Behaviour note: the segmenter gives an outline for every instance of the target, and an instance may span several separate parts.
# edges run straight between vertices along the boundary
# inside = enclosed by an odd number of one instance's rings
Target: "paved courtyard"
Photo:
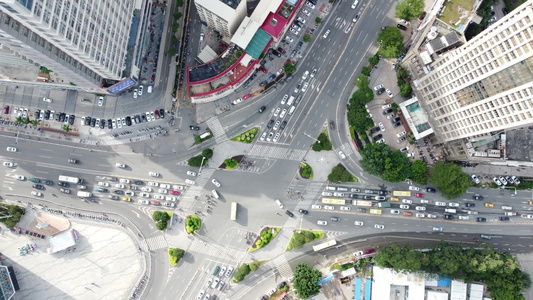
[[[127,234],[117,229],[86,224],[73,221],[71,228],[77,231],[79,239],[78,243],[69,250],[63,251],[53,254],[48,254],[49,242],[45,240],[31,238],[27,235],[16,235],[10,232],[3,231],[0,235],[0,250],[3,259],[3,265],[14,267],[20,288],[13,299],[128,299],[132,287],[142,275],[142,263],[137,247]],[[18,248],[27,244],[36,244],[38,248],[34,251],[20,257]]]

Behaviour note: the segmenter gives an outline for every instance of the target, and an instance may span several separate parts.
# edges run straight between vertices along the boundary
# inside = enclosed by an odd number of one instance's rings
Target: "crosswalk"
[[[223,128],[218,118],[216,116],[206,121],[206,122],[209,128],[214,136],[217,143],[218,144],[222,143],[229,140],[226,134],[225,133]]]
[[[345,143],[341,145],[340,149],[343,151],[346,156],[348,156],[352,154],[353,152],[351,145],[350,146],[349,142],[345,142]]]
[[[196,237],[189,248],[188,252],[195,253],[202,253],[209,256],[214,257],[218,261],[224,260],[230,263],[241,261],[247,253],[245,250],[242,250],[225,245],[211,243],[200,240],[200,238]]]
[[[280,274],[281,278],[287,278],[292,276],[293,272],[285,256],[286,255],[280,255],[275,259],[271,261],[270,262],[271,267],[277,269],[278,273]]]
[[[255,144],[249,152],[247,156],[258,157],[262,157],[280,159],[292,160],[297,161],[301,161],[305,156],[307,152],[306,150],[298,150],[281,147],[272,146],[266,145]]]
[[[145,240],[144,242],[150,251],[152,251],[164,248],[168,248],[168,244],[163,235],[159,235]]]
[[[200,175],[195,180],[195,185],[189,187],[186,192],[182,194],[179,206],[186,211],[192,208],[192,206],[196,200],[196,196],[201,195],[203,189],[209,180],[209,179],[214,173],[215,169],[203,169]]]

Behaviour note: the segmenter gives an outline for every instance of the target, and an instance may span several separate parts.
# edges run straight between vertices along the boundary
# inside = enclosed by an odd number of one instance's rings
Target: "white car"
[[[467,211],[468,214],[476,215],[479,213],[476,211]]]
[[[125,185],[121,184],[115,184],[115,187],[120,189],[124,189],[125,187]]]
[[[129,179],[120,179],[120,182],[123,183],[128,183],[129,185],[130,181]]]
[[[330,30],[329,29],[324,33],[323,38],[327,38],[329,36]]]
[[[140,193],[140,196],[145,198],[149,198],[151,196],[147,193]]]
[[[384,88],[383,84],[381,84],[374,87],[375,92],[376,91],[381,90],[379,89]]]
[[[437,218],[437,215],[433,214],[428,214],[427,217],[430,218],[434,219]]]
[[[326,205],[325,204],[324,209],[329,210],[333,210],[336,208],[334,206]]]
[[[241,102],[242,102],[242,98],[240,98],[235,100],[231,103],[233,103],[235,105]]]
[[[401,206],[400,204],[400,209],[404,209],[408,210],[410,208],[409,205],[402,204]]]
[[[414,191],[418,191],[421,189],[415,186],[409,186],[409,190]]]
[[[162,194],[167,194],[168,192],[169,191],[163,188],[161,188],[157,191]]]
[[[492,180],[499,186],[503,185],[502,184],[500,180],[496,177],[492,177],[494,178]]]
[[[386,91],[387,95],[391,98],[393,98],[393,94],[392,93],[389,89],[386,89]]]
[[[363,226],[364,224],[364,222],[360,221],[355,221],[354,224],[356,226]]]
[[[388,105],[383,105],[382,108],[384,110],[390,108],[391,108],[392,105],[390,104],[386,104]]]
[[[164,196],[160,195],[154,195],[154,198],[159,200],[163,200],[166,198]]]
[[[305,92],[307,89],[309,85],[309,83],[307,82],[305,82],[301,90],[303,92]]]
[[[318,221],[317,222],[318,225],[323,225],[323,226],[327,225],[327,221],[320,220]]]
[[[340,157],[342,158],[340,159],[345,159],[346,157],[344,153],[342,152],[344,151],[339,150],[338,152]]]
[[[533,219],[533,214],[523,214],[522,213],[521,218]]]
[[[334,192],[333,195],[335,197],[344,197],[345,195],[344,193],[340,192]]]
[[[310,75],[310,78],[314,78],[315,74],[317,73],[317,69],[313,69],[313,70]]]
[[[279,107],[277,107],[273,115],[275,117],[277,117],[279,113],[281,110],[281,108]]]
[[[267,132],[263,132],[260,138],[261,141],[264,141],[267,135]]]
[[[352,209],[349,207],[345,206],[341,206],[340,209],[342,211],[349,211]]]
[[[285,40],[290,43],[291,42],[295,41],[292,39],[294,38],[289,37],[291,36],[286,36]]]
[[[156,172],[151,172],[151,171],[147,174],[149,174],[149,176],[155,177],[159,177],[160,175],[160,174]]]
[[[149,201],[147,200],[139,200],[139,204],[148,205],[149,205]]]
[[[424,218],[425,216],[425,214],[423,213],[417,213],[416,212],[415,217],[420,218]]]
[[[287,109],[283,109],[280,115],[280,118],[284,118],[285,114],[287,113]]]
[[[433,231],[442,232],[443,230],[443,228],[441,227],[433,227]]]
[[[381,224],[375,224],[374,227],[376,229],[380,229],[381,230],[385,228],[385,226]]]
[[[32,190],[31,195],[39,197],[42,197],[43,195],[41,192],[33,191]]]
[[[315,5],[311,3],[309,2],[310,1],[306,2],[306,4],[309,8],[314,9],[315,7]]]
[[[408,204],[412,204],[414,202],[412,200],[408,199],[402,199],[402,203]]]
[[[447,204],[451,207],[459,207],[460,206],[459,203],[451,202],[450,202]]]
[[[503,176],[499,176],[499,179],[500,181],[504,186],[507,185],[507,181],[506,180]]]
[[[9,152],[17,152],[17,148],[13,147],[8,147],[5,149]]]
[[[158,187],[159,185],[159,183],[155,182],[148,182],[148,185],[154,187]]]
[[[172,197],[166,196],[166,200],[169,201],[176,202],[177,198],[176,197]]]
[[[116,163],[116,167],[122,168],[126,168],[126,165],[120,163]]]
[[[126,191],[125,194],[126,196],[130,196],[131,197],[135,196],[135,193],[131,191]]]
[[[465,216],[462,215],[458,216],[458,219],[461,220],[468,220],[471,218],[469,216]]]
[[[288,94],[285,94],[282,99],[281,101],[281,105],[285,105],[286,101],[288,98],[289,97]]]
[[[98,184],[99,186],[108,187],[110,186],[110,184],[106,182],[98,182]]]
[[[117,117],[116,122],[118,128],[122,128],[122,124],[120,118],[118,118]]]
[[[383,123],[382,122],[378,122],[380,123],[378,124],[380,128],[381,131],[385,131],[386,129]]]
[[[149,187],[143,187],[145,186],[141,187],[141,190],[144,192],[152,192],[153,190],[153,189]]]
[[[212,183],[216,186],[219,187],[221,187],[221,185],[216,179],[212,179]]]
[[[278,129],[281,123],[282,122],[278,120],[277,122],[276,120],[275,126],[274,124],[273,129],[274,131]]]
[[[400,211],[396,209],[391,209],[390,213],[391,211],[391,214],[400,214]]]
[[[310,12],[305,9],[301,9],[303,10],[301,11],[304,15],[309,16],[310,16]]]
[[[276,203],[279,207],[280,208],[282,209],[284,207],[280,200],[278,199],[276,199],[275,203],[276,201]]]
[[[272,141],[275,143],[279,140],[281,134],[278,132],[274,137]]]
[[[420,203],[424,204],[428,204],[432,203],[428,200],[421,199],[420,202]]]
[[[426,207],[422,206],[417,206],[414,208],[418,211],[425,211],[426,209]]]
[[[195,176],[198,174],[195,172],[191,171],[187,171],[187,175],[191,176]]]
[[[406,135],[406,131],[403,131],[399,133],[398,132],[397,137],[401,137]]]
[[[322,191],[322,196],[332,196],[333,194],[334,193],[324,191],[323,193]]]
[[[3,166],[8,167],[15,167],[16,165],[15,163],[11,162],[3,162]]]
[[[14,175],[13,178],[18,180],[20,181],[24,181],[26,179],[25,176],[19,175]]]
[[[309,74],[309,71],[305,71],[303,75],[302,76],[302,80],[306,80]]]
[[[139,87],[138,94],[140,97],[143,93],[143,85],[141,85]]]
[[[446,203],[444,202],[435,202],[435,205],[438,206],[446,206]]]
[[[138,95],[137,89],[134,89],[133,98],[136,99],[137,99],[137,95]]]
[[[49,98],[44,97],[43,100],[44,102],[51,103],[53,102],[53,100]]]
[[[320,209],[323,207],[320,205],[312,205],[311,208],[314,209]]]
[[[185,181],[186,184],[195,185],[195,181],[187,179]]]
[[[174,185],[171,187],[175,190],[180,190],[181,192],[184,188],[183,186],[179,185]]]
[[[515,176],[513,176],[515,175],[511,176],[511,178],[514,182],[515,185],[519,185],[520,184],[520,180]]]
[[[103,106],[104,98],[103,97],[99,97],[98,104],[98,106]]]
[[[477,184],[481,183],[480,182],[479,178],[474,174],[472,174],[471,177],[473,182],[475,182]]]

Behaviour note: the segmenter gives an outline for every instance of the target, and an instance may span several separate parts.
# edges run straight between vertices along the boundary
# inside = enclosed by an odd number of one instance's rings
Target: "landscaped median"
[[[255,262],[253,262],[249,264],[244,263],[237,269],[233,278],[233,282],[237,283],[242,281],[250,272],[255,271],[263,264],[266,262],[253,261]]]
[[[276,237],[279,232],[280,232],[281,228],[271,227],[265,227],[261,232],[260,236],[252,246],[249,250],[249,252],[252,252],[260,249],[266,246],[272,240]]]
[[[326,236],[323,232],[315,231],[295,231],[285,251],[289,251],[293,249],[298,249],[303,247],[304,245],[313,241],[322,239]]]
[[[200,218],[194,215],[191,215],[187,217],[185,224],[187,233],[190,234],[195,234],[196,231],[200,229],[201,225],[201,221]]]
[[[252,143],[255,138],[257,134],[259,129],[257,128],[253,128],[244,133],[231,139],[233,141],[235,141],[249,144]]]
[[[313,171],[310,165],[303,163],[300,167],[300,175],[302,178],[309,179],[313,179]]]
[[[200,144],[204,141],[211,139],[213,136],[213,134],[208,130],[200,135],[198,135],[194,136],[195,142],[196,144]]]
[[[162,231],[166,229],[168,224],[168,222],[171,218],[171,214],[170,212],[160,211],[156,211],[152,213],[152,218],[156,223],[156,227],[157,229]]]
[[[348,171],[345,168],[342,164],[336,165],[338,166],[333,167],[332,171],[328,176],[328,181],[333,182],[358,182],[358,179],[356,178]]]
[[[169,251],[169,255],[170,261],[171,266],[176,266],[181,258],[184,256],[185,252],[184,250],[177,248],[172,248],[167,251]]]

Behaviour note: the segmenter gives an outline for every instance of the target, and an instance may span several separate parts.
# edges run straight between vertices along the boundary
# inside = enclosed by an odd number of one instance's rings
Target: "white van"
[[[293,114],[296,108],[295,106],[292,106],[289,110],[288,114],[291,115]]]
[[[334,186],[328,186],[327,185],[326,190],[330,190],[335,191],[336,189],[336,187]]]
[[[512,210],[512,207],[510,206],[502,206],[502,210]]]
[[[219,199],[219,196],[216,190],[212,190],[212,192],[213,196],[217,199]]]
[[[293,103],[295,99],[295,98],[294,96],[290,96],[290,97],[286,104],[287,106],[291,106]],[[289,113],[290,115],[290,112]]]
[[[152,93],[152,86],[148,86],[147,92],[150,93]]]
[[[448,208],[446,208],[445,211],[447,213],[456,213],[456,209]]]

